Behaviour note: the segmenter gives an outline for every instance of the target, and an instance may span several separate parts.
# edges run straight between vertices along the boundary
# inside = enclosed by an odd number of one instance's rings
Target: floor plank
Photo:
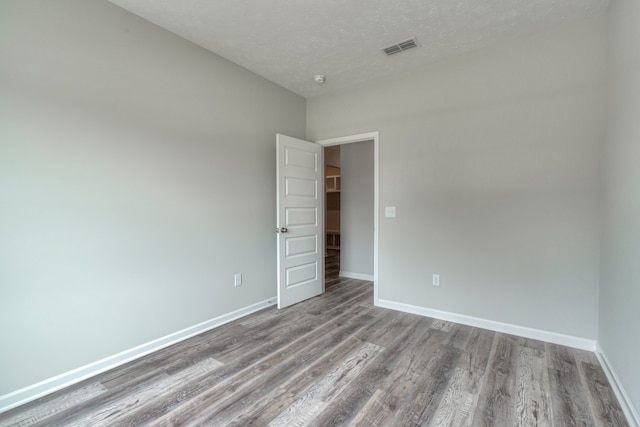
[[[583,387],[578,376],[577,371],[565,371],[549,368],[549,374],[553,413],[553,425],[564,426],[574,426],[591,427],[596,425],[590,410],[586,392]]]
[[[416,387],[406,405],[401,410],[397,412],[391,425],[427,425],[431,419],[443,396],[461,353],[456,347],[445,346],[438,349],[436,353],[429,361],[425,369],[415,381]]]
[[[593,414],[597,423],[602,426],[617,426],[624,427],[629,426],[621,409],[616,403],[616,398],[603,370],[599,365],[583,362],[580,366],[584,374],[583,377],[585,380]]]
[[[480,395],[475,415],[478,425],[487,426],[510,425],[515,418],[514,403],[516,381],[517,349],[517,341],[514,337],[503,334],[496,334],[484,385]]]
[[[269,423],[270,426],[300,426],[310,424],[312,420],[332,403],[336,396],[340,395],[350,384],[375,358],[382,349],[374,344],[365,343],[361,348],[310,388],[307,392]]]
[[[37,406],[33,410],[21,412],[19,411],[14,411],[14,415],[6,418],[0,421],[0,425],[5,426],[13,426],[20,427],[33,425],[37,423],[84,402],[107,391],[106,387],[99,383],[95,382],[88,385],[75,389],[64,395]]]
[[[259,403],[246,410],[235,419],[231,425],[266,425],[276,419],[280,422],[288,416],[297,406],[301,400],[309,400],[314,396],[322,395],[327,402],[343,389],[341,383],[351,378],[370,362],[380,347],[373,344],[363,342],[355,338],[349,338],[330,353],[324,356],[307,369],[291,377],[288,381],[283,383],[267,396]],[[332,378],[336,386],[330,390],[323,389],[327,384],[326,377]]]
[[[573,372],[577,371],[577,363],[573,349],[555,344],[550,343],[546,343],[545,346],[547,358],[547,361],[549,368],[565,372]]]
[[[494,339],[495,333],[483,329],[473,328],[464,350],[452,375],[441,402],[434,415],[429,425],[435,427],[455,427],[470,426],[476,409],[480,390],[484,383],[485,374]]]
[[[439,331],[427,329],[413,346],[411,352],[406,352],[396,360],[391,373],[385,380],[379,382],[378,388],[355,417],[353,424],[360,426],[372,426],[389,425],[405,404],[405,400],[410,398],[416,388],[409,385],[416,382],[422,372],[426,370],[427,365],[438,350],[444,335]]]
[[[544,355],[541,351],[522,346],[519,351],[517,369],[516,414],[516,419],[519,426],[535,426],[544,427],[552,425],[552,420],[550,392],[548,386],[549,382]]]
[[[402,358],[409,357],[415,345],[419,342],[426,331],[423,325],[418,321],[396,335],[385,347],[385,351],[378,356],[361,375],[352,381],[349,388],[340,394],[333,402],[331,406],[327,408],[307,425],[313,426],[335,426],[348,424],[385,380],[394,373],[394,368]]]

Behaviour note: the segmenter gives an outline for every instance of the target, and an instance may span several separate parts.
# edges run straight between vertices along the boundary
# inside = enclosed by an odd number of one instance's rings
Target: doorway
[[[325,261],[327,274],[338,274],[342,277],[373,281],[374,287],[374,305],[378,304],[378,213],[379,209],[378,160],[378,132],[369,133],[318,141],[325,149],[325,198],[327,208],[325,234]],[[339,161],[335,160],[339,152]]]
[[[341,144],[332,146],[324,147],[325,175],[325,275],[325,287],[338,278],[340,274],[341,225],[341,172],[342,168],[341,159]]]

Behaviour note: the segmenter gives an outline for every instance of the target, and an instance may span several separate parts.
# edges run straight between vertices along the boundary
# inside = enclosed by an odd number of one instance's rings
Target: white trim
[[[584,338],[572,336],[546,331],[505,323],[459,314],[432,309],[386,300],[379,300],[378,306],[386,308],[448,321],[495,331],[543,341],[575,348],[591,351],[595,351],[596,347],[596,341]]]
[[[360,134],[352,135],[341,137],[331,138],[317,141],[315,142],[323,146],[332,146],[373,140],[377,140],[379,136],[379,132],[375,131]]]
[[[67,372],[7,394],[0,396],[0,413],[1,413],[99,374],[179,342],[260,310],[275,305],[277,299],[274,297],[217,317],[130,349]]]
[[[373,275],[357,273],[342,271],[342,269],[339,273],[339,277],[349,278],[354,279],[371,281],[375,280]]]
[[[626,392],[617,374],[605,353],[598,342],[597,346],[596,355],[603,369],[616,396],[631,427],[640,427],[640,416],[632,401]]]
[[[319,144],[323,146],[329,146],[368,141],[373,141],[374,145],[374,272],[372,280],[374,285],[374,305],[378,305],[379,296],[378,277],[379,231],[379,142],[379,131],[365,133],[316,141]]]

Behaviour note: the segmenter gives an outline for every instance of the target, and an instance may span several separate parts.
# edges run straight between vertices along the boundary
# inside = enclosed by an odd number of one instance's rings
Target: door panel
[[[278,308],[283,308],[322,293],[324,289],[323,240],[323,199],[322,185],[324,177],[323,164],[323,151],[320,145],[277,134],[277,232],[278,256],[277,260],[278,278]]]
[[[301,179],[286,177],[285,180],[286,192],[286,196],[294,196],[313,199],[317,198],[318,191],[317,190],[317,182],[313,180],[305,179]]]
[[[318,279],[318,262],[313,262],[301,265],[297,265],[286,269],[286,287],[291,288],[297,286],[304,285],[314,281]]]
[[[291,258],[296,256],[309,255],[307,254],[317,253],[318,249],[318,240],[316,236],[302,236],[304,237],[291,238],[287,239],[286,244],[286,257]]]
[[[285,213],[285,224],[288,226],[317,226],[318,224],[317,218],[318,212],[317,208],[286,208]]]

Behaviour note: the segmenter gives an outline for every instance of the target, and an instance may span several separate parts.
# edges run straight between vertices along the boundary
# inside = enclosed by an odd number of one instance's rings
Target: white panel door
[[[278,255],[277,259],[278,297],[278,308],[283,308],[320,294],[324,291],[324,258],[323,253],[324,213],[323,209],[324,199],[323,187],[324,171],[323,151],[321,145],[277,134],[277,237]]]

